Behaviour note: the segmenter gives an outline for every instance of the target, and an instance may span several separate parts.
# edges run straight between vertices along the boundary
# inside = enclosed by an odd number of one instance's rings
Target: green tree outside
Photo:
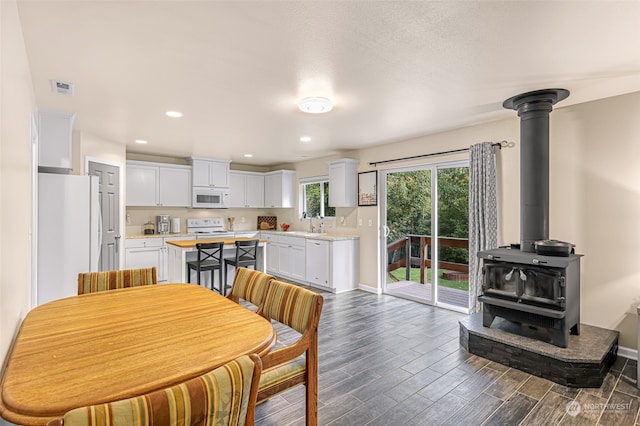
[[[431,235],[431,170],[418,170],[387,174],[387,223],[390,229],[387,243],[391,243],[405,237],[407,234]],[[438,232],[440,237],[468,238],[468,196],[469,172],[467,167],[438,169],[438,199],[439,227]],[[440,260],[456,263],[468,264],[468,250],[456,248],[440,247]],[[392,263],[404,257],[404,249],[399,249],[388,261]],[[411,248],[414,256],[418,256],[419,246]]]

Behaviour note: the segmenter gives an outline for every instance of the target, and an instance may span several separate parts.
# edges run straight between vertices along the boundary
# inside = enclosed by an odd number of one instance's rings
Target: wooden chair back
[[[288,346],[277,348],[262,357],[263,365],[263,371],[258,392],[258,403],[263,401],[283,391],[299,384],[306,384],[306,425],[317,425],[318,359],[318,328],[323,302],[322,296],[306,289],[276,280],[272,280],[270,284],[258,313],[269,319],[277,321],[301,333],[301,337],[294,343]],[[306,355],[302,360],[300,355]]]
[[[78,278],[78,295],[97,292],[137,286],[157,284],[157,272],[156,267],[147,268],[120,270],[79,273]]]
[[[262,304],[267,290],[271,282],[275,277],[260,271],[249,269],[245,267],[239,267],[236,270],[232,287],[230,292],[226,297],[237,303],[243,300],[247,301],[259,308]]]
[[[119,426],[142,425],[218,425],[233,426],[254,425],[256,399],[261,369],[261,360],[257,355],[253,354],[240,357],[204,375],[166,389],[154,392],[141,396],[99,405],[77,408],[66,413],[63,418],[52,420],[47,426],[95,426],[104,425]]]

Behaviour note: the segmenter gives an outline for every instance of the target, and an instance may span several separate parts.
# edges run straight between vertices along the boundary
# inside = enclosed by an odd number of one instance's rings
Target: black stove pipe
[[[549,116],[553,105],[569,96],[569,91],[564,89],[547,89],[519,94],[504,101],[503,108],[516,110],[521,121],[520,132],[520,237],[520,249],[525,252],[535,252],[534,242],[549,239]]]

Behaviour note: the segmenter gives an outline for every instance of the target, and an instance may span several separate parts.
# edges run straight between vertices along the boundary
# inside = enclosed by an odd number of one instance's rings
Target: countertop
[[[359,240],[359,236],[343,234],[331,233],[314,233],[302,231],[260,231],[264,234],[269,234],[281,236],[290,236],[309,239],[322,240],[332,241],[349,240]]]
[[[196,244],[204,244],[216,242],[222,242],[226,245],[234,245],[236,241],[252,240],[255,238],[240,237],[238,238],[220,238],[200,239],[169,241],[165,242],[167,243],[181,248],[192,248],[196,246]],[[260,244],[266,242],[265,240],[260,240]]]
[[[229,233],[233,233],[241,235],[245,233],[250,233],[254,232],[258,233],[275,235],[288,236],[310,239],[333,241],[348,240],[359,240],[359,236],[354,235],[331,233],[314,233],[302,231],[285,231],[265,230],[259,231],[241,230],[239,231],[226,231]],[[170,234],[134,234],[126,235],[125,239],[146,238],[164,238],[169,240],[173,238],[191,237],[195,240],[198,234],[192,233],[184,233]],[[205,241],[200,238],[200,242]]]
[[[196,238],[197,234],[193,233],[175,233],[159,234],[128,234],[124,237],[127,239],[134,238],[162,238],[183,237],[191,237]]]
[[[197,236],[203,234],[189,233],[169,233],[167,234],[128,234],[124,237],[127,239],[146,238],[165,238],[190,237],[196,239]],[[236,231],[224,231],[225,233],[239,235],[251,233],[258,233],[261,231],[251,230],[240,230]]]

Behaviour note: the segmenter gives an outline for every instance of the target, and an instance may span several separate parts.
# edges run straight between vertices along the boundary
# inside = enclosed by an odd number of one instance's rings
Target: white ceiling
[[[18,6],[38,107],[77,112],[76,129],[127,145],[127,151],[179,157],[194,155],[222,158],[245,164],[270,165],[326,156],[341,151],[388,143],[468,125],[516,116],[500,106],[507,97],[531,90],[561,86],[572,93],[559,107],[640,90],[640,1],[630,1],[274,1],[20,1]],[[299,97],[326,96],[335,100],[335,110],[323,115],[308,115],[295,107]],[[74,83],[73,97],[52,93],[51,79]],[[180,110],[185,116],[175,120],[164,115],[167,110]],[[146,147],[134,144],[135,138],[150,141]],[[313,138],[308,144],[298,141],[303,134]],[[251,160],[242,157],[247,153],[255,155]]]

